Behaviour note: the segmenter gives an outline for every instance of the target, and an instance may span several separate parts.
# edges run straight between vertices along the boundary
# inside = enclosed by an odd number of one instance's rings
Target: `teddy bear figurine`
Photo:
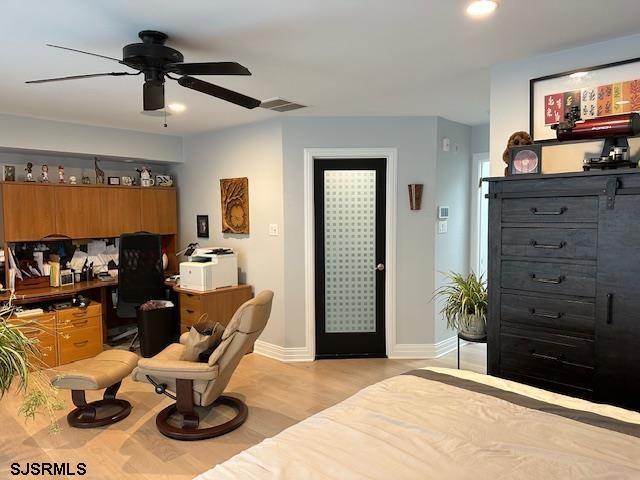
[[[523,131],[519,131],[514,133],[510,136],[506,147],[502,157],[503,161],[506,165],[504,175],[507,176],[509,172],[510,153],[509,152],[510,148],[517,146],[526,145],[530,145],[534,143],[531,137],[527,132]]]

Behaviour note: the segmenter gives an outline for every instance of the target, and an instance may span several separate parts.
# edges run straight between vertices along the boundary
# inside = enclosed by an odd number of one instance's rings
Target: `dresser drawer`
[[[75,361],[92,357],[96,355],[102,351],[102,339],[100,327],[91,327],[87,328],[80,328],[58,333],[58,352],[60,364],[66,364]]]
[[[595,297],[595,286],[596,268],[592,265],[575,265],[560,263],[503,261],[501,284],[502,288],[548,293],[589,297]]]
[[[525,326],[549,328],[583,334],[593,335],[595,327],[595,304],[589,302],[558,299],[539,296],[502,294],[500,308],[501,322]]]
[[[73,321],[82,320],[88,317],[92,317],[101,316],[101,305],[98,303],[92,303],[85,309],[81,309],[76,307],[60,310],[57,313],[58,323],[62,322],[66,323],[67,320]]]
[[[596,258],[597,230],[586,228],[551,228],[515,227],[515,228],[502,228],[502,255],[507,256],[542,258],[586,259],[591,260]]]
[[[57,324],[57,328],[59,332],[67,332],[74,329],[92,327],[97,327],[99,328],[102,323],[102,316],[80,316],[78,317],[74,317],[63,319],[58,318]]]
[[[502,222],[557,223],[596,223],[598,216],[598,197],[544,197],[503,199],[502,204]]]
[[[189,307],[181,306],[180,313],[180,320],[181,326],[187,326],[189,327],[195,324],[199,321],[203,314],[202,310]]]
[[[527,329],[503,328],[500,337],[501,352],[505,353],[521,355],[537,360],[589,367],[593,367],[595,358],[594,341],[590,339],[561,334],[556,334]]]
[[[187,293],[180,293],[180,306],[186,308],[193,310],[202,310],[202,295]]]

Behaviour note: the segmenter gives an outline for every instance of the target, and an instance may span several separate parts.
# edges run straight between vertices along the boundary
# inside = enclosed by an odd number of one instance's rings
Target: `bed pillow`
[[[221,335],[221,331],[217,336],[215,325],[211,334],[201,333],[194,327],[190,329],[180,360],[193,362],[198,360],[200,354],[213,346],[216,341],[219,343]]]

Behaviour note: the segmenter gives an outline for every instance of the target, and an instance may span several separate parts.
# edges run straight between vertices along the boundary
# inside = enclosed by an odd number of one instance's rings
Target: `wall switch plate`
[[[443,138],[442,141],[442,150],[445,152],[449,152],[450,150],[451,144],[451,140],[448,138]]]
[[[279,231],[278,224],[269,224],[269,235],[272,236],[277,236],[279,235]]]
[[[438,233],[441,234],[447,233],[448,229],[448,222],[447,220],[443,220],[438,222]]]

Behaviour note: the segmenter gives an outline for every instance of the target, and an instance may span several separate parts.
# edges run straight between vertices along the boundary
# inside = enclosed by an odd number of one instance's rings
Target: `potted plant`
[[[446,319],[448,328],[456,330],[467,338],[476,339],[482,339],[486,336],[487,294],[486,282],[482,276],[478,277],[472,272],[466,276],[456,273],[445,273],[450,282],[436,290],[433,297],[444,301],[441,313]]]
[[[18,319],[10,319],[15,309],[12,296],[9,301],[0,307],[0,400],[12,388],[12,384],[17,381],[13,392],[22,396],[22,402],[18,412],[27,419],[33,419],[40,411],[48,414],[50,421],[49,429],[53,434],[59,430],[59,426],[56,420],[55,412],[62,409],[65,405],[57,397],[57,389],[51,386],[48,377],[42,369],[46,367],[42,361],[37,339],[29,338],[25,333],[26,329],[42,328]],[[49,334],[54,332],[43,332]]]

